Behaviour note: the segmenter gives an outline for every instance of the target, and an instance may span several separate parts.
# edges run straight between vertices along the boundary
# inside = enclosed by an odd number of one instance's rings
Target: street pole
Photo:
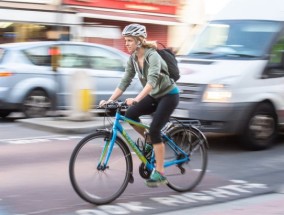
[[[61,53],[59,47],[56,45],[51,47],[50,46],[51,64],[52,70],[54,73],[54,79],[56,84],[55,87],[55,91],[53,95],[53,115],[57,116],[58,106],[59,102],[58,93],[61,89],[60,84],[60,78],[58,68],[60,65],[59,66],[60,55]],[[62,7],[62,0],[54,0],[53,3],[56,7],[56,11],[55,15],[56,15],[55,19],[56,23],[57,39],[57,41],[60,41],[61,39],[61,32],[62,26],[61,28],[62,20],[62,15],[61,11]]]

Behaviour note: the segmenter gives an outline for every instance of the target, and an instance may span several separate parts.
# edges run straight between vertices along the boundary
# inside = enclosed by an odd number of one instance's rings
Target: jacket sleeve
[[[131,83],[133,78],[134,78],[136,73],[135,74],[135,70],[132,62],[132,58],[130,57],[127,62],[127,65],[126,66],[124,75],[120,82],[118,86],[118,88],[124,92],[128,87]]]

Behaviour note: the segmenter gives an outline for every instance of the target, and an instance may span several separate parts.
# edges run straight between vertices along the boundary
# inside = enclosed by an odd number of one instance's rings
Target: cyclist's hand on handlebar
[[[101,100],[99,104],[99,107],[104,107],[108,104],[114,101],[112,100],[106,100],[108,101],[104,100]]]
[[[136,103],[137,105],[137,101],[133,98],[127,98],[125,101],[126,105],[131,106],[135,105]]]

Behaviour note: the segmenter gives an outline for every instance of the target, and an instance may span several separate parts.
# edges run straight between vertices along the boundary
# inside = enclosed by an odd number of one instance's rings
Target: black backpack
[[[180,72],[179,70],[177,61],[175,55],[170,49],[165,47],[163,44],[159,43],[159,44],[163,46],[163,49],[157,49],[158,54],[160,55],[167,64],[168,67],[169,77],[175,81],[176,82],[180,77]]]

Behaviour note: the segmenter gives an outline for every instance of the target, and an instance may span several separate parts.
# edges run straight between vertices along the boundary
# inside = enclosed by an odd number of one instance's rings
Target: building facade
[[[182,24],[178,19],[177,14],[178,8],[180,7],[179,0],[158,0],[154,1],[144,0],[102,0],[98,1],[88,0],[2,0],[0,7],[0,43],[13,42],[43,40],[78,40],[82,41],[95,42],[112,46],[125,51],[124,42],[121,37],[121,32],[124,27],[131,23],[139,23],[146,26],[150,40],[156,40],[167,46],[171,45],[171,29],[175,26]]]
[[[42,40],[46,40],[69,39],[70,35],[77,31],[78,26],[80,26],[81,22],[80,18],[76,14],[76,12],[66,9],[62,9],[56,0],[23,0],[19,1],[13,0],[1,0],[0,9],[0,43],[13,42],[29,41]]]
[[[121,32],[125,26],[131,23],[139,23],[146,26],[148,33],[148,40],[156,40],[168,46],[170,41],[169,32],[171,27],[181,24],[176,15],[179,5],[179,0],[158,0],[154,1],[144,0],[105,0],[101,1],[83,0],[63,0],[63,7],[71,9],[76,12],[78,16],[82,19],[82,25],[80,30],[81,36],[85,41],[101,43],[112,46],[125,51],[124,41],[121,38]]]

